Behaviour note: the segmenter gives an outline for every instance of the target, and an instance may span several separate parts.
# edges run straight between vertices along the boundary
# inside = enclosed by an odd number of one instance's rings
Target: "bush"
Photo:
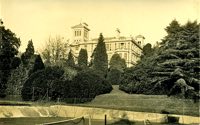
[[[112,90],[112,86],[104,79],[100,76],[95,73],[94,70],[89,69],[85,71],[80,71],[74,78],[72,81],[72,84],[70,86],[70,91],[68,97],[73,98],[71,99],[75,102],[73,103],[81,103],[85,102],[90,101],[95,98],[96,95],[107,93],[111,91]]]
[[[50,99],[53,101],[57,101],[59,99],[62,101],[68,102],[68,100],[70,96],[70,94],[69,94],[72,87],[71,86],[71,81],[67,80],[63,80],[57,79],[58,80],[54,80],[54,83],[53,81],[52,86],[50,90]]]
[[[77,101],[75,103],[90,101],[97,95],[98,91],[97,87],[101,82],[102,81],[100,77],[92,72],[93,71],[90,70],[86,71],[82,71],[77,74],[72,81],[72,85],[71,88],[72,88],[70,92],[71,94],[71,98],[77,99],[73,101]]]
[[[98,92],[97,90],[97,95],[109,93],[113,90],[111,89],[113,89],[111,84],[110,84],[108,80],[104,79],[103,78],[102,83],[98,84],[97,88]]]
[[[55,81],[61,79],[62,79],[63,73],[64,75],[64,70],[58,67],[47,67],[46,69],[42,70],[40,70],[34,73],[28,78],[24,84],[23,88],[22,89],[22,98],[24,101],[28,101],[32,99],[35,101],[41,99],[43,99],[49,95],[51,95],[51,90],[53,87]]]

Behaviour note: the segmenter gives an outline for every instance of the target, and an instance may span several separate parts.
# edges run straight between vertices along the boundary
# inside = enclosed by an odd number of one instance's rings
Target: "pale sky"
[[[197,19],[199,23],[200,12],[199,14],[200,4],[200,0],[0,0],[0,18],[2,18],[4,22],[5,27],[10,29],[22,40],[21,50],[22,52],[26,48],[28,40],[32,39],[36,50],[40,50],[44,45],[50,35],[53,36],[59,35],[67,39],[71,39],[72,33],[71,27],[82,22],[86,22],[91,30],[90,33],[90,38],[96,38],[102,32],[105,37],[110,37],[115,36],[115,32],[116,28],[119,28],[122,36],[135,36],[139,34],[143,35],[146,39],[145,42],[154,44],[156,41],[160,41],[166,34],[164,28],[174,19],[178,20],[182,24],[186,23],[189,20],[193,21]]]

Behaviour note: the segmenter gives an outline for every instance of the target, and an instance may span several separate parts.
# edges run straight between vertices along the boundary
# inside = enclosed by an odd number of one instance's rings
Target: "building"
[[[112,37],[104,37],[104,41],[106,45],[106,48],[108,56],[108,60],[109,62],[111,58],[114,53],[118,53],[121,57],[121,58],[125,59],[127,66],[130,67],[136,64],[136,63],[139,59],[141,55],[143,44],[144,46],[144,41],[145,37],[141,35],[136,36],[135,39],[132,37],[128,37],[120,36],[120,31],[118,28],[116,31],[116,36]],[[88,53],[88,61],[92,60],[91,59],[91,56],[98,42],[98,38],[90,39],[89,38],[89,33],[90,29],[89,29],[87,24],[85,23],[80,23],[80,24],[73,26],[72,29],[73,35],[72,40],[70,46],[73,53],[75,57],[78,57],[79,52],[81,48],[86,49]]]

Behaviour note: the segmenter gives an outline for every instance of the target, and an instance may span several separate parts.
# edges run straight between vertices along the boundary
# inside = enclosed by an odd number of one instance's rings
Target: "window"
[[[120,49],[124,49],[124,43],[120,43]]]
[[[111,52],[112,48],[111,43],[109,46],[109,49]]]
[[[75,36],[81,36],[81,31],[79,30],[80,31],[75,31]]]
[[[84,31],[84,37],[88,38],[87,37],[87,31]]]
[[[108,52],[109,48],[109,44],[106,44],[106,49]]]
[[[76,51],[78,51],[79,47],[80,46],[76,46]]]
[[[124,53],[124,58],[126,62],[127,59],[127,53]]]
[[[81,31],[79,31],[79,36],[81,36]]]
[[[122,59],[122,53],[119,53],[119,54]]]

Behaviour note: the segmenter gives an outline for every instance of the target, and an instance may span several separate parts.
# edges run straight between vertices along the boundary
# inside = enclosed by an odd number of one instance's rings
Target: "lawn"
[[[165,95],[152,95],[132,94],[128,94],[118,89],[118,86],[113,86],[114,89],[113,90],[111,93],[107,94],[100,95],[95,98],[92,102],[90,102],[83,104],[79,104],[82,106],[101,107],[105,108],[109,108],[116,109],[133,111],[146,112],[161,113],[162,111],[166,111],[170,113],[171,114],[177,114],[186,115],[199,116],[199,103],[195,103],[191,100],[189,99],[178,99],[174,97],[168,97]]]

